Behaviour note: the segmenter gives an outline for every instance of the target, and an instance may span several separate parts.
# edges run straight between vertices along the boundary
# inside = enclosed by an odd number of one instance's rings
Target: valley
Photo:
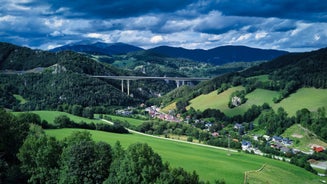
[[[101,142],[113,146],[113,150],[120,151],[112,145],[119,141],[127,153],[138,143],[147,144],[166,161],[170,163],[171,170],[165,170],[172,173],[174,168],[183,168],[191,179],[193,170],[201,181],[213,183],[222,180],[228,183],[260,183],[264,182],[277,183],[284,181],[291,183],[317,183],[326,179],[316,174],[324,175],[325,169],[317,168],[315,164],[327,160],[326,151],[327,141],[326,112],[327,107],[326,74],[326,48],[308,53],[288,54],[269,61],[236,62],[232,61],[224,65],[195,61],[185,58],[166,56],[161,53],[137,49],[131,52],[106,54],[102,52],[84,51],[88,46],[78,47],[80,53],[68,51],[39,51],[3,43],[0,48],[5,55],[1,61],[0,83],[1,107],[5,109],[4,117],[13,114],[18,119],[12,118],[13,122],[24,123],[36,129],[45,129],[44,139],[53,139],[63,143],[62,150],[70,150],[66,138],[79,132],[90,133],[95,144]],[[189,82],[181,82],[187,79],[205,79],[205,81]],[[39,134],[25,133],[28,140]],[[55,161],[55,169],[58,173],[62,168],[58,167],[59,161]],[[23,63],[26,53],[31,64]],[[62,163],[66,158],[62,155],[56,155]],[[8,129],[8,135],[17,136]],[[17,148],[14,153],[23,151]],[[280,179],[274,178],[277,172]],[[34,144],[21,140],[25,144]],[[126,78],[134,75],[137,78]],[[42,61],[47,58],[48,63]]]

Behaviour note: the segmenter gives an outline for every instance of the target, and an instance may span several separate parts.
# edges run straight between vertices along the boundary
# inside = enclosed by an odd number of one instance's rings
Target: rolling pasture
[[[29,111],[32,113],[38,114],[40,116],[41,120],[46,120],[49,124],[53,124],[54,121],[56,117],[63,115],[64,115],[70,118],[70,120],[71,120],[77,123],[82,122],[82,121],[88,123],[92,123],[90,122],[96,123],[103,122],[100,120],[94,119],[90,119],[73,115],[65,112],[57,111]],[[14,112],[14,114],[18,114],[23,112]]]
[[[278,107],[283,107],[288,114],[292,116],[293,115],[295,115],[296,111],[302,109],[302,108],[306,108],[311,111],[315,111],[320,107],[325,107],[326,110],[327,108],[327,89],[306,88],[302,88],[292,94],[287,98],[281,101],[280,103],[272,105],[272,106],[276,111]]]
[[[305,108],[309,109],[311,111],[316,111],[320,107],[325,107],[327,110],[327,89],[306,88],[302,88],[297,91],[277,104],[273,103],[273,98],[278,96],[280,94],[275,91],[263,89],[257,89],[250,93],[246,95],[247,100],[246,103],[239,106],[231,109],[227,106],[229,98],[232,92],[239,90],[243,90],[244,88],[240,86],[236,87],[232,87],[224,92],[219,94],[215,91],[205,95],[201,95],[191,100],[190,104],[187,108],[193,107],[194,109],[202,111],[208,108],[218,109],[225,113],[226,115],[231,116],[242,114],[248,110],[252,105],[261,105],[264,103],[268,103],[276,111],[279,107],[283,107],[287,113],[291,116],[295,115],[296,111]]]
[[[231,111],[230,110],[228,106],[229,96],[235,91],[240,90],[244,90],[244,87],[239,86],[237,87],[233,87],[219,94],[218,95],[216,90],[208,94],[198,96],[190,101],[190,105],[186,107],[188,109],[191,107],[195,108],[194,109],[202,111],[209,108],[214,109],[220,109],[220,110],[228,115],[232,115],[233,112]]]
[[[116,120],[123,121],[127,121],[130,125],[134,126],[138,126],[142,124],[145,120],[141,120],[133,118],[125,117],[118,116],[112,115],[105,115],[108,116],[113,120],[115,121]]]
[[[172,167],[182,167],[189,171],[195,170],[199,175],[201,180],[213,182],[216,179],[223,179],[228,183],[243,183],[244,179],[244,172],[252,170],[257,170],[265,163],[271,170],[271,172],[265,172],[265,177],[271,178],[269,183],[319,183],[319,179],[318,176],[308,172],[302,168],[300,168],[285,162],[274,160],[259,156],[237,152],[232,152],[230,157],[227,155],[227,151],[179,142],[175,142],[168,140],[155,138],[137,134],[119,134],[88,130],[95,141],[103,141],[113,145],[116,141],[120,141],[124,148],[135,142],[146,143],[152,147],[155,152],[159,153],[164,161],[168,161]],[[46,133],[59,139],[66,137],[74,131],[85,131],[80,129],[57,129],[53,130],[46,130]],[[257,183],[258,179],[254,179],[255,183]],[[250,177],[249,183],[252,183]],[[260,180],[263,182],[267,180]]]

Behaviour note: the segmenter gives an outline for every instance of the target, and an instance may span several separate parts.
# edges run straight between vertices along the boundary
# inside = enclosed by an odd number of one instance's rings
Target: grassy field
[[[267,165],[260,171],[256,172],[252,172],[248,173],[247,181],[252,184],[256,184],[269,183],[269,184],[273,183],[277,184],[292,183],[307,183],[304,181],[297,180],[294,178],[299,178],[299,176],[298,174],[288,170],[284,170],[278,167],[271,165]],[[280,177],[281,173],[282,173],[288,176],[290,181],[286,182],[284,177]]]
[[[248,79],[256,79],[257,81],[264,82],[272,81],[269,79],[269,75],[260,75],[256,76],[246,78]]]
[[[252,105],[261,105],[264,103],[268,103],[271,107],[274,103],[273,102],[273,98],[278,96],[278,92],[273,91],[269,90],[261,89],[257,89],[252,92],[246,95],[247,100],[248,99],[246,103],[232,109],[227,109],[226,111],[222,111],[227,115],[241,115],[245,113]]]
[[[241,90],[245,88],[239,86],[231,88],[224,92],[220,94],[214,91],[206,95],[201,95],[191,100],[190,104],[187,108],[193,107],[195,109],[202,111],[208,108],[218,109],[225,113],[226,115],[231,116],[242,114],[248,110],[253,104],[257,105],[261,105],[266,102],[276,111],[279,107],[283,107],[287,113],[291,116],[295,115],[296,111],[305,108],[309,109],[311,111],[316,111],[318,107],[325,107],[327,110],[327,89],[303,88],[299,89],[296,93],[292,94],[287,98],[283,100],[277,104],[273,103],[273,98],[278,96],[280,94],[278,92],[269,90],[261,89],[257,89],[250,93],[246,95],[247,101],[246,103],[232,109],[228,108],[227,104],[231,93],[237,90]]]
[[[226,113],[227,115],[231,115],[235,112],[231,110],[230,110],[228,106],[228,103],[230,95],[235,91],[244,89],[244,87],[238,86],[240,87],[236,87],[230,88],[227,90],[219,94],[217,94],[217,91],[214,91],[210,93],[205,95],[201,95],[195,98],[190,101],[190,105],[186,108],[188,109],[191,107],[195,108],[194,109],[202,111],[208,108],[216,109],[220,109],[221,111]]]
[[[327,147],[327,143],[324,142],[318,139],[319,138],[310,131],[304,128],[300,125],[299,124],[295,124],[286,130],[282,135],[284,137],[288,137],[293,140],[294,140],[293,147],[302,151],[309,152],[311,149],[312,151],[311,146],[313,145],[317,145],[325,147]]]
[[[70,120],[74,121],[74,122],[78,123],[82,121],[89,123],[93,122],[95,123],[102,122],[101,120],[91,119],[86,118],[73,115],[65,112],[55,111],[29,111],[29,112],[37,114],[40,116],[41,120],[45,120],[49,123],[51,124],[53,123],[55,118],[61,115],[65,115],[70,118]],[[14,112],[14,114],[18,114],[23,112]]]
[[[320,107],[325,107],[327,110],[327,89],[306,88],[302,88],[297,91],[297,92],[292,94],[287,98],[281,101],[280,103],[272,105],[273,109],[275,109],[275,110],[279,107],[283,107],[290,116],[295,115],[296,111],[305,108],[309,109],[311,111],[315,111]]]
[[[160,154],[164,161],[168,161],[172,167],[176,167],[180,166],[189,171],[195,170],[200,176],[201,180],[213,182],[216,179],[223,179],[228,183],[243,183],[245,171],[254,170],[258,170],[264,163],[271,167],[273,172],[268,172],[266,177],[271,178],[271,183],[276,183],[280,180],[284,183],[319,183],[319,177],[308,172],[303,169],[281,161],[274,160],[259,156],[235,152],[228,156],[226,151],[184,143],[171,141],[135,134],[118,134],[95,131],[90,131],[95,141],[103,141],[113,145],[118,139],[125,148],[132,143],[140,142],[149,144],[154,150],[156,152]],[[46,130],[47,134],[62,139],[78,129],[57,129],[55,130]],[[279,179],[275,181],[276,176]],[[249,183],[252,183],[250,179]]]
[[[105,115],[108,116],[113,120],[126,121],[131,125],[134,126],[138,126],[142,124],[145,120],[141,120],[133,118],[125,117],[118,116],[112,115]]]
[[[161,110],[162,112],[167,113],[171,110],[177,109],[176,108],[176,102],[174,102],[170,104],[165,107]]]
[[[238,86],[240,87],[235,87],[231,88],[224,92],[218,95],[216,91],[214,91],[206,95],[202,95],[191,100],[189,105],[188,108],[192,107],[194,108],[202,111],[208,108],[211,108],[218,109],[225,113],[226,115],[231,116],[242,114],[248,110],[253,104],[260,105],[261,105],[266,102],[270,105],[273,105],[273,98],[278,96],[278,92],[262,89],[257,89],[250,93],[246,95],[246,98],[248,98],[247,102],[238,107],[231,109],[228,106],[229,96],[230,98],[231,93],[237,90],[242,90],[245,88]]]

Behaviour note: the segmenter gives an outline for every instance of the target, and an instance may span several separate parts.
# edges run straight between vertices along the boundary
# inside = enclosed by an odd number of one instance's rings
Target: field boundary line
[[[247,177],[249,176],[246,176],[250,173],[254,173],[262,171],[266,165],[266,163],[264,164],[257,170],[255,170],[245,171],[244,178],[244,184],[248,183],[247,182]]]

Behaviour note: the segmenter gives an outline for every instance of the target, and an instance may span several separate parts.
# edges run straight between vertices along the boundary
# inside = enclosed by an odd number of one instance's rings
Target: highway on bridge
[[[182,82],[182,85],[185,85],[185,82],[188,81],[203,81],[210,80],[210,78],[192,77],[164,77],[146,76],[111,76],[99,75],[97,76],[92,76],[90,77],[99,78],[104,78],[117,80],[121,80],[121,89],[123,93],[124,91],[124,80],[128,81],[127,82],[127,94],[130,95],[130,91],[129,88],[130,84],[130,80],[136,80],[153,79],[162,80],[175,81],[178,88],[179,86],[180,88],[180,82]]]

